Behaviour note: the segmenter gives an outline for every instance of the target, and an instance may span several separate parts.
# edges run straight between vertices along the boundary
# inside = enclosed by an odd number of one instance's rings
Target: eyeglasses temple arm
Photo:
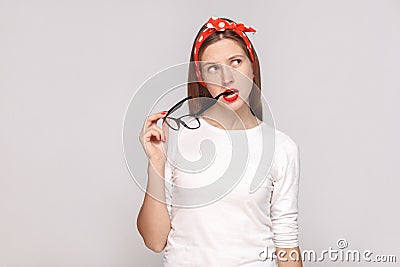
[[[184,102],[187,100],[192,98],[192,96],[188,96],[177,103],[172,107],[168,110],[167,114],[163,117],[163,121],[165,121],[165,120],[168,116],[171,113],[176,109],[180,107],[183,103]]]
[[[198,117],[200,115],[206,110],[215,104],[219,98],[220,97],[223,95],[228,95],[231,93],[229,92],[223,92],[221,93],[214,98],[213,97],[211,103],[206,104],[201,110],[193,114],[193,116]]]

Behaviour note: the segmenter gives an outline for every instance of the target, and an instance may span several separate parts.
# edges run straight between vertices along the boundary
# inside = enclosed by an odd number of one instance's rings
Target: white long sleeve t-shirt
[[[261,158],[262,127],[267,127],[264,122],[253,128],[242,130],[224,130],[211,125],[200,117],[201,127],[195,130],[181,129],[174,147],[168,147],[168,150],[179,149],[180,153],[188,160],[196,160],[202,156],[199,148],[202,141],[206,139],[211,140],[215,147],[215,154],[211,164],[207,166],[207,171],[194,173],[187,170],[181,170],[174,159],[168,159],[165,169],[165,189],[167,205],[171,221],[171,228],[163,255],[163,267],[212,266],[236,266],[249,267],[262,266],[267,267],[277,266],[275,259],[271,260],[275,247],[288,248],[298,247],[298,196],[300,168],[299,163],[299,150],[297,144],[287,135],[280,131],[275,129],[274,152],[272,159],[267,177],[255,193],[249,193],[248,189],[254,176],[258,164],[265,164]],[[177,185],[184,187],[195,187],[203,185],[200,181],[215,181],[226,169],[232,156],[232,150],[229,135],[241,131],[247,135],[248,149],[248,162],[243,177],[230,192],[223,197],[206,205],[189,208],[174,205],[174,197],[178,197]]]

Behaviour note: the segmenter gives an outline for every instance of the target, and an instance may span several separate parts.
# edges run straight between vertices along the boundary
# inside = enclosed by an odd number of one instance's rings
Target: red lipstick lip
[[[228,89],[227,89],[223,92],[231,92],[235,93],[235,92],[239,93],[239,90],[235,88],[230,88]]]
[[[226,101],[231,102],[235,101],[238,98],[239,92],[240,91],[234,88],[229,88],[231,89],[226,89],[225,92],[233,92],[231,93],[236,95],[232,96],[229,95],[227,96],[224,95],[223,97]]]

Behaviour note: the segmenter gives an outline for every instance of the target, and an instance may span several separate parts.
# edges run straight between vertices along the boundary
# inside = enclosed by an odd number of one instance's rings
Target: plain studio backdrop
[[[300,1],[145,1],[139,4],[134,1],[2,1],[0,8],[0,266],[161,266],[161,254],[154,253],[146,248],[136,228],[136,217],[143,200],[143,193],[133,180],[126,167],[122,150],[122,126],[125,112],[133,94],[148,77],[167,67],[188,61],[192,42],[200,26],[211,16],[228,17],[254,27],[258,33],[249,35],[260,58],[264,91],[275,118],[276,127],[290,136],[299,145],[301,156],[301,172],[299,206],[300,248],[319,251],[336,247],[338,238],[345,238],[349,249],[372,251],[376,254],[397,255],[398,262],[399,216],[394,204],[399,202],[399,144],[400,128],[398,123],[400,90],[400,1],[376,0]],[[355,266],[354,262],[306,262],[305,266]]]

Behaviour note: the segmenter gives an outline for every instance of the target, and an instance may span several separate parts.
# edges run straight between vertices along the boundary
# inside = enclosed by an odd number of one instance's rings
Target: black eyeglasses
[[[179,130],[180,128],[180,124],[189,129],[196,129],[200,127],[200,121],[197,117],[201,114],[206,110],[215,104],[219,98],[223,95],[229,95],[233,93],[232,91],[227,91],[221,93],[215,97],[210,99],[212,100],[208,103],[197,112],[192,114],[184,115],[178,118],[169,117],[169,113],[170,114],[178,109],[182,106],[184,102],[190,99],[192,99],[192,96],[189,96],[176,103],[172,108],[171,107],[163,118],[163,123],[165,122],[171,129],[175,130]],[[170,118],[169,123],[165,118]]]

